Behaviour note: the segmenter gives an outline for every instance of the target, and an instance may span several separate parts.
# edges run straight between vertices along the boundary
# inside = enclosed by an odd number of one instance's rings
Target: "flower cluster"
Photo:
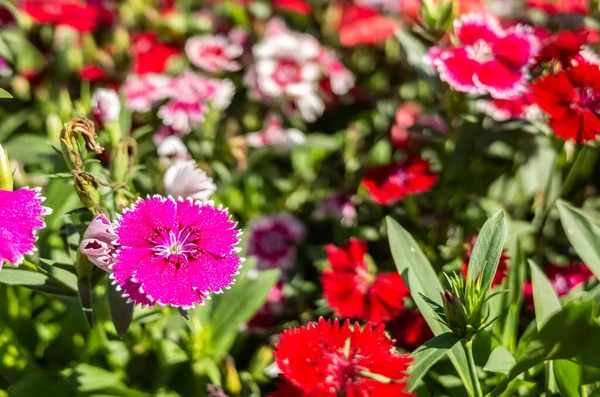
[[[354,84],[354,79],[352,75],[339,60],[332,51],[321,46],[315,38],[307,34],[290,31],[281,19],[273,19],[268,23],[263,39],[253,47],[255,62],[248,70],[245,77],[245,82],[253,97],[264,102],[282,101],[283,110],[289,113],[299,112],[306,121],[313,121],[325,111],[325,97],[332,94],[337,95],[346,94]]]

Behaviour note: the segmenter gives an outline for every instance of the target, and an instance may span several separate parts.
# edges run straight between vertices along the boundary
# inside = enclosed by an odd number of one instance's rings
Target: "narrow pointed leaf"
[[[531,260],[529,260],[533,290],[533,294],[536,322],[539,331],[542,327],[551,316],[561,310],[561,304],[559,299],[550,282],[542,270]]]
[[[580,389],[582,382],[582,367],[577,363],[571,360],[555,360],[553,363],[554,374],[557,386],[561,396],[566,397],[580,397]]]
[[[111,317],[117,333],[122,339],[124,337],[130,325],[132,320],[134,307],[133,303],[127,303],[127,301],[120,292],[115,289],[115,286],[108,283],[108,298]]]
[[[392,217],[387,217],[386,221],[390,248],[398,271],[409,288],[411,295],[432,331],[436,336],[449,332],[448,328],[439,321],[439,317],[431,306],[423,299],[423,295],[430,301],[442,306],[441,296],[442,286],[432,266],[412,236],[399,224]],[[447,353],[469,394],[474,390],[469,374],[468,363],[463,349],[459,346],[455,346]]]
[[[421,378],[422,379],[431,367],[448,353],[452,347],[456,345],[459,341],[459,338],[451,332],[447,332],[437,336],[422,345],[411,354],[413,361],[411,368],[411,375],[408,388],[412,392]]]
[[[587,265],[597,278],[600,278],[600,227],[593,221],[591,217],[580,210],[575,208],[565,201],[558,200],[557,205],[562,225],[565,232],[574,249],[586,265]]]
[[[477,279],[481,273],[482,284],[485,288],[489,288],[495,275],[506,237],[506,224],[504,211],[500,210],[492,215],[484,224],[478,236],[471,255],[468,266],[468,277],[473,280]]]
[[[498,346],[493,350],[488,359],[488,360],[483,369],[486,371],[491,372],[502,373],[507,374],[514,365],[516,361],[513,355],[503,346]]]

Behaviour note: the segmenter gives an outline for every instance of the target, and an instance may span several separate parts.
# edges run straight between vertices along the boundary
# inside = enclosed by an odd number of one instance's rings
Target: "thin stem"
[[[471,377],[472,382],[474,386],[474,393],[472,397],[483,397],[483,394],[480,382],[478,377],[472,349],[472,340],[467,341],[464,338],[461,342],[465,351],[469,365],[469,369]]]

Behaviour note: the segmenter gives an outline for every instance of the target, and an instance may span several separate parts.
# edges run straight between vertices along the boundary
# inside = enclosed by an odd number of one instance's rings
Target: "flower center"
[[[161,256],[169,260],[175,260],[182,259],[186,261],[197,253],[198,249],[198,241],[197,234],[191,228],[186,228],[176,232],[172,230],[166,231],[160,231],[155,239],[155,244],[153,250],[156,256]]]
[[[290,244],[289,239],[284,235],[280,233],[276,232],[271,232],[266,234],[260,242],[262,250],[267,254],[272,254],[279,253],[286,250]]]
[[[400,168],[399,170],[395,172],[392,176],[390,176],[389,180],[392,184],[400,186],[404,186],[415,176],[411,173],[407,173],[404,169]]]
[[[491,47],[487,42],[482,39],[478,39],[473,45],[466,47],[467,56],[471,59],[475,60],[476,62],[483,63],[491,61],[494,59],[494,54]]]
[[[571,107],[578,110],[585,110],[598,111],[600,108],[600,95],[594,90],[590,88],[580,88],[575,89],[577,90],[577,100],[572,103]]]
[[[278,84],[285,87],[287,85],[301,81],[301,69],[300,65],[296,62],[292,60],[280,60],[273,74],[273,78],[276,82]]]

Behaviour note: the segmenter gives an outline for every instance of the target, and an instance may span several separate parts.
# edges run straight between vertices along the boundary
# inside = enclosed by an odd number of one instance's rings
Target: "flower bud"
[[[88,257],[90,262],[106,272],[110,272],[110,267],[116,260],[116,255],[117,247],[116,243],[117,237],[108,218],[104,214],[100,214],[90,223],[83,236],[80,244],[79,251]]]
[[[6,150],[0,144],[0,190],[4,190],[13,191],[13,184],[12,171]]]
[[[112,177],[114,182],[119,183],[125,183],[127,175],[132,166],[136,156],[137,148],[137,143],[133,138],[129,137],[119,142],[115,149],[112,161]]]
[[[89,209],[94,213],[101,212],[100,201],[100,196],[98,190],[98,181],[90,174],[83,172],[74,172],[75,177],[75,181],[74,185],[76,192],[84,206]]]
[[[242,391],[242,387],[239,375],[235,366],[235,364],[232,359],[229,357],[225,359],[225,387],[227,391],[231,394],[235,395],[239,395]]]

